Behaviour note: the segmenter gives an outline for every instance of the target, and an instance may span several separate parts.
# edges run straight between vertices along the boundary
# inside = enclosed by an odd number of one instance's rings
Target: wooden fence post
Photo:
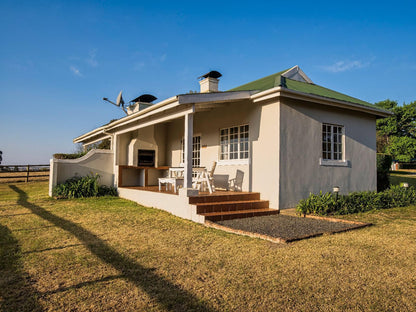
[[[27,173],[26,182],[29,182],[29,173],[30,165],[27,165]]]

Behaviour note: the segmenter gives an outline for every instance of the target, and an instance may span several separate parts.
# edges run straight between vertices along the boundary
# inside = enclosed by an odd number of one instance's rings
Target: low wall
[[[155,208],[166,211],[178,217],[200,223],[204,223],[205,217],[197,214],[195,205],[190,205],[188,196],[186,193],[187,189],[181,188],[179,191],[179,195],[168,194],[159,192],[155,192],[119,187],[118,192],[120,197],[126,199],[134,201],[141,205]]]
[[[56,159],[54,158],[50,160],[49,196],[52,196],[52,190],[56,185],[64,182],[68,179],[77,176],[85,176],[89,174],[100,174],[100,184],[110,186],[114,186],[114,162],[113,164],[114,154],[112,150],[104,150],[94,149],[89,152],[83,157],[76,159]]]

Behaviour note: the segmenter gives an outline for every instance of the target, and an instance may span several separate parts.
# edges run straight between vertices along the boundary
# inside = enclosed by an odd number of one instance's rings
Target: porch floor
[[[144,191],[148,191],[160,193],[164,193],[174,195],[178,195],[178,193],[176,193],[170,190],[166,190],[164,186],[163,186],[161,191],[159,191],[159,187],[157,186],[144,186],[146,187],[140,186],[122,186],[121,188],[133,189],[138,190]],[[199,195],[193,196],[191,197],[208,196],[231,195],[236,194],[244,195],[245,194],[252,194],[252,192],[227,191],[223,190],[218,190],[210,194],[208,191],[204,192],[199,192]]]

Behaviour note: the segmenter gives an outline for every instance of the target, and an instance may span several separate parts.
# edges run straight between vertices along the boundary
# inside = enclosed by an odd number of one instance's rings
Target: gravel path
[[[240,219],[221,221],[216,222],[216,223],[229,228],[271,236],[272,237],[281,238],[287,241],[291,241],[303,238],[314,236],[325,233],[332,233],[360,227],[362,227],[362,225],[340,222],[335,222],[326,220],[291,216],[279,214],[279,215],[264,216]]]

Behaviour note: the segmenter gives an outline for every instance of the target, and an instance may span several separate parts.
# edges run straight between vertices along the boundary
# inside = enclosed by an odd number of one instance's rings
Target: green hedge
[[[383,154],[377,154],[377,191],[380,192],[385,190],[389,188],[390,183],[389,176],[389,172],[392,162],[392,157],[391,155]]]
[[[301,214],[311,214],[326,215],[330,214],[341,215],[368,211],[376,209],[384,209],[396,207],[402,207],[416,204],[416,188],[412,187],[407,188],[396,186],[392,186],[391,188],[379,193],[375,192],[355,192],[348,195],[341,195],[337,197],[332,193],[320,193],[316,195],[312,194],[306,199],[300,201],[296,209]]]
[[[87,153],[85,152],[82,152],[78,153],[67,154],[63,153],[57,153],[53,155],[54,158],[59,159],[76,159],[81,157],[85,155]]]
[[[402,169],[416,169],[416,162],[413,162],[409,163],[399,163],[399,168]]]
[[[117,196],[117,192],[114,187],[110,187],[103,185],[99,185],[98,181],[100,177],[98,174],[94,176],[90,175],[83,177],[74,177],[65,181],[63,184],[59,184],[53,189],[52,193],[54,197],[59,198],[72,198],[95,197],[108,195],[113,196]]]

